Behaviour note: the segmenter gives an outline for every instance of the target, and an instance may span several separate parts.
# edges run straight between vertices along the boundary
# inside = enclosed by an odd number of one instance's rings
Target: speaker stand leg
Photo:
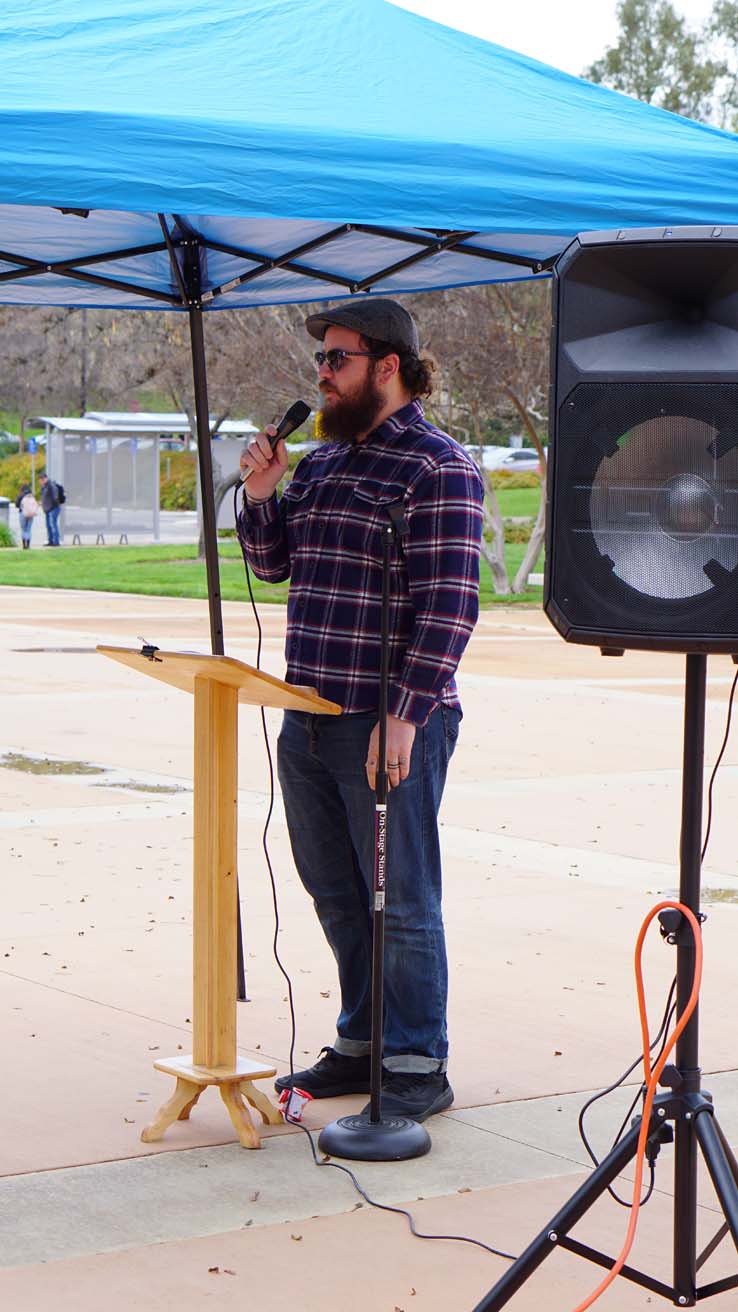
[[[635,1156],[641,1125],[637,1123],[540,1232],[523,1253],[504,1274],[489,1293],[476,1306],[473,1312],[498,1312],[538,1267],[556,1248],[560,1241],[596,1201]],[[660,1133],[663,1124],[654,1111],[650,1131]]]
[[[695,1132],[703,1158],[707,1166],[727,1224],[735,1245],[738,1249],[738,1186],[734,1172],[735,1159],[726,1151],[722,1133],[712,1115],[703,1113],[695,1117]]]

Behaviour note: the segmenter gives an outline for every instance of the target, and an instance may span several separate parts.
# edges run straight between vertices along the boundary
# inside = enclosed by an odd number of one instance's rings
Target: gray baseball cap
[[[327,328],[332,325],[348,328],[361,334],[419,354],[420,347],[417,327],[414,320],[407,310],[396,301],[363,295],[338,306],[309,316],[305,322],[308,333],[317,340],[322,341]]]

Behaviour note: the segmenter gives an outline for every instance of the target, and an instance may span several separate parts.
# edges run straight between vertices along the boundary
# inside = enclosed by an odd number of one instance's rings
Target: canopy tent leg
[[[188,310],[189,316],[195,409],[197,430],[197,442],[204,538],[212,654],[224,655],[224,645],[217,538],[217,526],[215,506],[205,351],[202,308],[191,304]],[[246,992],[240,898],[237,892],[237,996],[239,1001],[246,1001]]]
[[[214,494],[211,441],[202,309],[191,305],[188,312],[189,316],[195,409],[197,430],[197,443],[203,525],[212,653],[224,655],[224,646]]]

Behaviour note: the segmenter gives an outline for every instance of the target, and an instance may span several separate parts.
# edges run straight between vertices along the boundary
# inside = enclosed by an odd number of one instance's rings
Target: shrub
[[[160,505],[163,510],[194,510],[196,505],[197,458],[195,453],[166,451],[160,454]]]
[[[9,527],[4,521],[0,521],[0,549],[4,548],[13,547],[17,545],[13,534]]]
[[[32,481],[31,464],[31,456],[27,454],[20,455],[16,454],[7,457],[0,462],[0,495],[7,497],[14,502],[22,484],[26,483],[30,486]],[[37,454],[36,459],[35,470],[36,480],[45,470],[45,457]]]
[[[288,460],[288,469],[287,478],[289,479],[300,462],[306,453],[302,451],[298,452],[290,450],[289,444],[287,444]]]
[[[530,472],[518,472],[511,470],[498,470],[490,473],[489,477],[494,488],[506,489],[527,488],[540,488],[540,475]]]
[[[533,527],[533,520],[529,520],[522,522],[510,522],[508,521],[504,523],[504,539],[506,543],[527,543],[530,539]]]

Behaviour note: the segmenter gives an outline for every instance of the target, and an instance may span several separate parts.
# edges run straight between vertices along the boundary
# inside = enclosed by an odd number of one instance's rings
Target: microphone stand
[[[430,1135],[420,1123],[403,1116],[382,1117],[381,1108],[381,1083],[382,1077],[385,903],[388,883],[387,824],[388,777],[386,763],[387,717],[389,671],[389,607],[391,550],[395,535],[403,536],[408,532],[400,504],[387,507],[391,522],[381,528],[382,552],[382,580],[379,699],[379,757],[375,788],[376,810],[373,912],[372,1002],[369,1111],[337,1119],[323,1128],[318,1140],[319,1149],[328,1155],[363,1161],[396,1161],[422,1156],[431,1149]]]

